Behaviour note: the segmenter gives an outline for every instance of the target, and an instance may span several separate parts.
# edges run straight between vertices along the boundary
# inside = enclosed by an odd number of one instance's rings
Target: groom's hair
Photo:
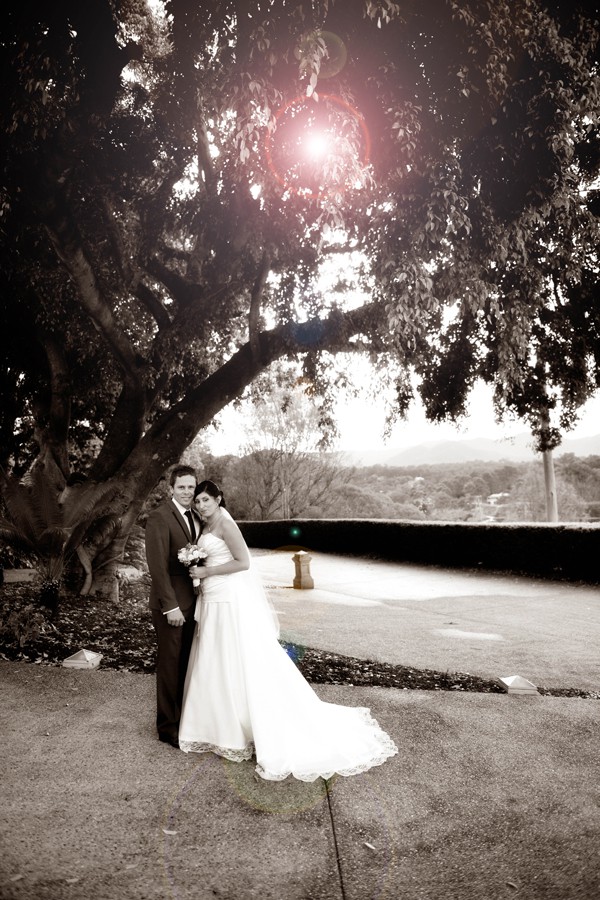
[[[197,481],[197,474],[193,467],[186,465],[179,465],[174,467],[171,471],[169,479],[170,486],[173,487],[177,478],[178,478],[190,475]]]

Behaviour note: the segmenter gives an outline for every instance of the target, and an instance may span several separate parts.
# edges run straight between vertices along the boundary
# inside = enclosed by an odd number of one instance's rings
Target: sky
[[[484,384],[475,386],[470,399],[470,415],[459,424],[445,423],[435,424],[427,421],[422,406],[415,403],[406,421],[399,422],[392,431],[390,437],[384,442],[382,435],[385,416],[382,406],[362,401],[340,408],[340,426],[341,436],[339,450],[367,450],[413,446],[419,444],[439,441],[484,438],[499,440],[506,439],[528,431],[527,423],[517,420],[496,424],[492,403],[492,393]],[[585,437],[600,434],[600,394],[585,406],[578,426],[566,435],[570,438]]]
[[[430,442],[486,438],[500,441],[528,431],[526,423],[516,420],[499,424],[495,422],[490,389],[481,383],[473,388],[470,403],[470,416],[458,425],[448,423],[434,424],[427,421],[422,407],[415,403],[406,421],[398,423],[386,441],[383,436],[385,424],[385,406],[382,398],[378,403],[371,398],[340,402],[336,407],[341,438],[333,449],[341,451],[357,451],[404,448]],[[221,415],[220,430],[216,433],[209,431],[207,436],[210,449],[217,455],[240,452],[243,441],[242,415],[229,407]],[[572,438],[592,436],[600,433],[600,393],[583,408],[579,424],[564,437]]]

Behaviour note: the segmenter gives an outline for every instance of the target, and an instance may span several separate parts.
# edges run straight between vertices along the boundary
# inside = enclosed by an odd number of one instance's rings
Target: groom
[[[157,727],[159,739],[178,748],[178,730],[186,671],[194,632],[195,595],[188,568],[178,560],[178,551],[188,543],[196,540],[200,532],[200,520],[191,508],[197,481],[194,469],[189,466],[180,465],[173,468],[170,476],[171,498],[149,514],[145,531],[146,556],[151,580],[151,586],[149,603],[158,646],[156,670],[157,694]]]

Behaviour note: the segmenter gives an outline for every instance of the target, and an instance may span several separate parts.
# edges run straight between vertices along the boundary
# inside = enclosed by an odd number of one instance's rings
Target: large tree
[[[10,4],[2,28],[3,129],[1,226],[2,334],[2,465],[17,473],[43,464],[59,490],[75,468],[100,485],[115,485],[114,511],[122,518],[120,534],[109,548],[87,536],[96,569],[107,577],[149,490],[202,428],[276,359],[297,356],[318,390],[326,389],[329,353],[368,353],[376,364],[398,371],[398,410],[409,404],[408,374],[416,368],[432,418],[462,413],[474,378],[482,376],[496,384],[499,406],[537,411],[560,391],[566,428],[598,381],[600,325],[591,300],[597,283],[598,197],[591,187],[598,174],[598,24],[571,5],[499,0],[422,0],[400,4],[367,0],[317,0],[303,4],[271,0],[168,0],[150,5],[140,0],[60,0],[44,4]],[[347,301],[343,290],[321,295],[317,273],[327,254],[360,255],[366,302]]]

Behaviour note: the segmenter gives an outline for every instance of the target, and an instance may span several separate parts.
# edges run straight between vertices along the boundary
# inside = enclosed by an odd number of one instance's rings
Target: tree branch
[[[158,258],[154,257],[148,260],[146,267],[147,273],[162,283],[179,306],[187,306],[196,300],[202,298],[204,292],[201,286],[190,282],[182,276],[168,268]]]
[[[116,40],[117,30],[110,3],[99,3],[83,4],[77,0],[68,0],[68,13],[76,33],[76,40],[79,54],[83,63],[85,74],[81,88],[80,105],[87,115],[103,117],[113,109],[116,96],[121,87],[121,72],[132,59],[141,59],[143,50],[135,42],[130,42],[124,47],[120,47]]]
[[[66,359],[59,341],[53,336],[40,330],[38,334],[39,344],[43,349],[48,365],[49,378],[47,399],[43,390],[38,398],[38,426],[36,430],[37,438],[40,448],[40,457],[49,455],[64,479],[68,477],[70,469],[68,451],[68,436],[71,414],[71,391],[70,374]]]
[[[146,285],[141,281],[136,288],[136,296],[155,320],[158,326],[159,330],[168,327],[171,323],[170,315],[158,296]]]
[[[54,452],[53,454],[63,474],[67,477],[70,469],[68,455],[68,438],[71,416],[71,382],[69,368],[62,348],[54,337],[46,336],[42,340],[48,360],[50,372],[50,388],[51,392],[48,422],[48,429],[50,433]]]
[[[182,447],[188,446],[199,431],[210,423],[216,415],[234,399],[265,369],[278,358],[308,351],[325,350],[336,352],[352,349],[351,336],[368,332],[381,309],[375,302],[345,313],[335,311],[327,319],[298,323],[289,323],[258,335],[259,353],[254,354],[248,341],[225,363],[155,422],[131,453],[121,470],[124,478],[143,478],[151,488],[163,471],[179,458]],[[148,449],[157,448],[150,461]]]
[[[114,257],[117,262],[119,272],[123,282],[129,285],[133,285],[139,278],[139,272],[135,271],[132,265],[130,255],[125,248],[121,233],[119,230],[113,208],[108,198],[104,197],[101,202],[101,208],[103,212],[104,224],[107,234],[108,240],[112,249]]]
[[[85,596],[89,594],[93,580],[93,572],[91,559],[86,549],[80,544],[77,548],[76,553],[84,570],[85,576],[84,582],[80,590],[80,596]]]
[[[260,315],[261,301],[264,289],[270,269],[271,260],[269,251],[265,248],[263,253],[259,270],[251,291],[251,300],[248,321],[250,346],[254,356],[258,356],[259,350],[259,331],[258,333]]]
[[[204,121],[200,120],[197,123],[197,151],[199,175],[199,182],[207,193],[212,193],[214,187],[215,179],[214,167],[210,153],[210,146]],[[201,178],[204,173],[204,179]]]
[[[124,373],[126,378],[134,383],[139,383],[139,375],[137,358],[130,344],[126,339],[103,296],[93,268],[85,252],[82,239],[65,200],[56,184],[39,185],[43,193],[42,197],[32,197],[33,202],[38,208],[43,222],[54,249],[76,286],[80,303],[99,333],[103,336]]]

